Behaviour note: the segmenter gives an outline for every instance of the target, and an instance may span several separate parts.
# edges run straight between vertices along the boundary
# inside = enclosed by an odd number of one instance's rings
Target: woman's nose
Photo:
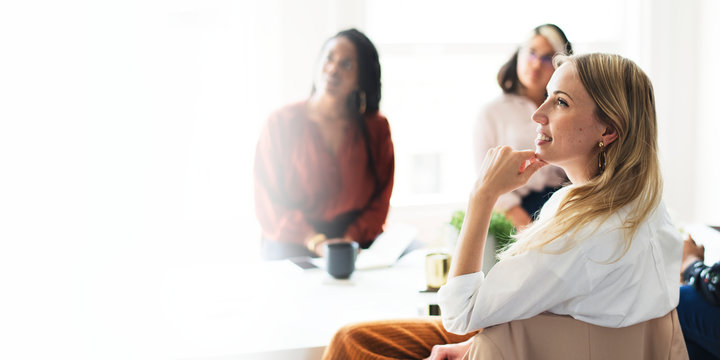
[[[535,70],[540,69],[542,65],[542,60],[539,58],[541,57],[533,57],[529,59],[530,67]]]
[[[542,105],[532,114],[531,119],[535,122],[543,125],[547,124],[548,120],[547,116],[544,114],[543,110],[543,105]]]
[[[326,63],[325,67],[325,71],[329,74],[333,74],[337,72],[338,68],[337,64],[333,61],[330,61]]]

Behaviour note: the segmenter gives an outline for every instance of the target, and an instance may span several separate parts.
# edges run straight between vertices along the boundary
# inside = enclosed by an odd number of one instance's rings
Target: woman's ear
[[[602,136],[602,140],[605,146],[606,146],[613,142],[617,139],[618,135],[617,131],[613,128],[609,126],[608,126]]]

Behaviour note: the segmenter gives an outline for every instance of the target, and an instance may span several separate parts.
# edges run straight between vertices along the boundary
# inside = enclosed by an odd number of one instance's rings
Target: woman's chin
[[[540,151],[540,149],[536,148],[535,153],[535,157],[540,160],[546,163],[551,164],[552,164],[552,159],[545,154],[544,152]]]

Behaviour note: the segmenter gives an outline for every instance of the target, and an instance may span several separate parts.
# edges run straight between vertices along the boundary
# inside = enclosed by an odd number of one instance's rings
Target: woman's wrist
[[[703,260],[698,257],[693,255],[689,255],[685,257],[684,257],[682,261],[681,267],[681,271],[684,272],[693,264],[697,261],[701,261]]]
[[[499,197],[488,194],[476,193],[478,194],[473,194],[468,204],[468,207],[466,213],[466,217],[471,217],[478,213],[484,213],[482,210],[490,209],[491,211],[493,209]]]
[[[312,252],[317,254],[318,252],[316,250],[318,246],[319,245],[325,241],[327,241],[327,239],[325,235],[321,233],[316,233],[316,234],[309,236],[306,241],[305,244],[308,250]]]
[[[490,202],[494,205],[497,201],[500,195],[498,192],[487,188],[483,186],[477,189],[471,196],[471,200],[474,202]]]

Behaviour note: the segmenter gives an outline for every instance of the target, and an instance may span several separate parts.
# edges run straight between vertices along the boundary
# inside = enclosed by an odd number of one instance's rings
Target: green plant
[[[496,252],[500,252],[512,244],[516,240],[511,236],[516,233],[516,229],[510,220],[506,218],[504,214],[493,211],[491,217],[488,233],[494,236],[496,241]]]
[[[488,234],[495,236],[496,246],[496,252],[502,251],[507,247],[514,242],[514,238],[512,236],[517,232],[511,221],[506,218],[503,213],[493,211],[491,217],[488,232]],[[458,210],[453,213],[449,224],[455,227],[460,232],[465,216],[465,211]]]
[[[465,213],[464,211],[458,210],[453,213],[451,218],[450,225],[451,225],[457,229],[458,233],[460,232],[464,219]]]

